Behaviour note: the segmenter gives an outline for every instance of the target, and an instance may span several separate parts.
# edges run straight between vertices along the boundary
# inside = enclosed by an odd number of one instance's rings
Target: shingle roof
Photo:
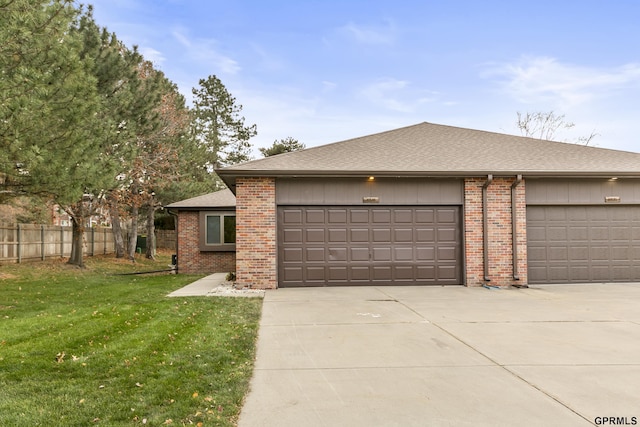
[[[392,175],[468,176],[479,174],[509,175],[516,174],[543,176],[590,176],[615,175],[640,176],[640,154],[568,143],[564,143],[428,123],[424,122],[415,125],[253,161],[220,169],[217,173],[229,183],[234,181],[236,176],[298,176],[363,175],[367,174]]]
[[[181,201],[176,202],[166,206],[169,209],[188,209],[211,208],[235,208],[236,204],[235,196],[229,189],[225,189],[219,191],[199,196]]]

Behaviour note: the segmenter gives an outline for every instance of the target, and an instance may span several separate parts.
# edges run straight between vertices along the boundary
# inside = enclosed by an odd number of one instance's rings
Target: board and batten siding
[[[276,189],[276,202],[277,206],[288,205],[320,206],[325,205],[405,205],[462,205],[464,197],[463,180],[455,179],[422,179],[400,178],[376,178],[370,181],[365,178],[320,179],[294,178],[292,179],[278,179]]]
[[[526,199],[526,205],[594,205],[617,204],[635,204],[640,205],[640,179],[622,179],[615,180],[605,179],[580,179],[572,180],[550,179],[535,179],[527,178]],[[606,201],[607,198],[619,198],[619,201]]]

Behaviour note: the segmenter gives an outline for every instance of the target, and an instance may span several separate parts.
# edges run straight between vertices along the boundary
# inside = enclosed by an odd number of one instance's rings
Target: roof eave
[[[615,178],[640,178],[640,171],[539,171],[505,170],[443,171],[399,171],[325,170],[242,170],[235,169],[233,170],[217,170],[216,173],[235,194],[235,182],[237,177],[259,177],[292,178],[300,177],[309,178],[325,178],[329,177],[340,178],[377,176],[378,177],[409,178],[421,177],[428,178],[455,178],[474,177],[492,175],[496,177],[521,175],[525,178]]]

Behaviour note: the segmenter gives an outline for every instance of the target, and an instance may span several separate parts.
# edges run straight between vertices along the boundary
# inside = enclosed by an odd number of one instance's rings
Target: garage
[[[335,206],[285,206],[278,209],[278,232],[279,287],[306,286],[383,285],[453,285],[462,283],[461,240],[461,218],[459,206],[359,206],[355,207]]]
[[[634,203],[637,196],[634,183],[600,180],[587,182],[531,181],[527,189],[527,231],[528,271],[529,283],[535,284],[556,283],[591,283],[640,281],[640,224],[640,206]],[[533,205],[545,203],[562,202],[564,205]]]

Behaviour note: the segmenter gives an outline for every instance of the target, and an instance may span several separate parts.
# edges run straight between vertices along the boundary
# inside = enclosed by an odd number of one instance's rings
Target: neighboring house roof
[[[224,168],[216,171],[228,185],[233,185],[237,176],[360,176],[370,174],[393,176],[471,176],[492,174],[497,175],[554,176],[640,176],[640,154],[568,143],[557,142],[435,124],[425,122],[416,125],[270,157]]]
[[[166,206],[167,209],[190,210],[200,210],[204,208],[235,208],[236,204],[236,200],[234,194],[228,189],[218,191],[177,202],[176,202]]]

